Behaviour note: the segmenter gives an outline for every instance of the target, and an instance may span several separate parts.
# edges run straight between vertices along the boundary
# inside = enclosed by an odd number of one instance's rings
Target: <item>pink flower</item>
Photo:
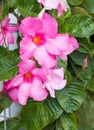
[[[58,16],[61,16],[62,13],[66,11],[67,11],[68,7],[69,8],[68,4],[66,0],[36,0],[43,5],[45,9],[49,10],[56,9],[58,10]]]
[[[0,28],[1,26],[0,31],[0,44],[5,44],[3,43],[7,40],[9,44],[13,44],[14,42],[14,38],[12,33],[17,31],[18,29],[18,25],[17,24],[15,25],[9,25],[10,20],[8,16],[7,15],[6,19],[1,22],[1,24]]]
[[[40,68],[36,68],[35,63],[35,62],[29,60],[26,62],[23,61],[18,64],[19,70],[19,74],[13,78],[14,79],[8,81],[4,83],[4,86],[2,92],[8,92],[8,96],[15,102],[19,102],[21,105],[25,105],[27,102],[28,98],[31,98],[36,101],[41,101],[47,98],[48,94],[48,90],[50,94],[54,99],[55,95],[55,90],[59,90],[64,88],[66,84],[66,80],[64,78],[64,70],[63,68],[57,69],[52,69]]]
[[[44,13],[42,17],[43,18],[34,18],[30,17],[23,19],[21,24],[20,27],[21,32],[23,33],[24,37],[20,43],[20,57],[25,61],[32,58],[32,57],[36,57],[35,58],[42,67],[51,68],[55,66],[57,62],[56,61],[56,56],[60,56],[61,58],[65,60],[67,55],[71,53],[76,49],[77,49],[79,45],[78,46],[77,40],[73,37],[69,37],[68,34],[57,34],[58,26],[56,20],[48,14],[46,13]]]
[[[32,61],[31,61],[23,62],[23,61],[18,64],[19,68],[19,74],[12,79],[12,80],[5,83],[3,90],[3,92],[8,91],[8,94],[11,99],[15,102],[19,101],[18,102],[22,105],[25,105],[27,103],[27,99],[30,98],[31,98],[36,101],[40,101],[46,99],[48,95],[48,93],[43,83],[44,80],[45,82],[45,69],[40,68],[36,68],[35,63]],[[41,73],[38,72],[40,71]]]
[[[59,90],[64,88],[66,84],[66,80],[64,78],[64,69],[62,68],[58,69],[55,69],[51,70],[50,69],[47,75],[47,79],[45,83],[44,83],[47,89],[50,93],[51,97],[53,97],[54,99],[55,95],[55,90]]]

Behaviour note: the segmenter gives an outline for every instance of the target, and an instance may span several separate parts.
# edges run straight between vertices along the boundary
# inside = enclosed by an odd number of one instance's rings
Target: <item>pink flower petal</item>
[[[7,88],[9,89],[13,87],[18,87],[23,81],[23,76],[19,74],[20,75],[15,76],[8,85]]]
[[[29,60],[27,59],[32,58],[33,54],[33,52],[37,46],[33,43],[32,38],[32,36],[29,36],[25,37],[21,40],[20,45],[20,55],[21,59],[25,60]]]
[[[35,62],[31,60],[26,60],[28,61],[21,61],[18,65],[19,69],[19,73],[22,74],[24,74],[28,72],[33,70],[36,66]]]
[[[20,88],[19,86],[18,95],[18,102],[22,105],[26,105],[27,101],[27,100],[29,97],[29,95],[31,84],[24,82],[26,83],[21,84]]]
[[[57,34],[55,38],[53,39],[52,39],[47,38],[46,42],[47,41],[45,45],[45,46],[47,50],[50,54],[56,54],[57,55],[62,54],[60,53],[66,51],[69,46],[68,45],[69,41],[69,37],[68,34]]]
[[[9,17],[7,16],[5,20],[2,21],[2,27],[4,27],[8,26],[8,25],[10,21]]]
[[[8,32],[7,31],[6,37],[9,44],[13,44],[14,42],[14,37],[12,33]]]
[[[18,29],[19,25],[17,24],[13,25],[7,27],[8,31],[12,33],[12,32],[16,32]]]
[[[46,80],[47,70],[46,68],[36,68],[32,70],[32,74],[41,80],[44,81]]]
[[[48,51],[46,51],[44,46],[41,46],[37,48],[34,52],[34,56],[37,60],[39,64],[43,67],[50,68],[56,65],[56,58],[48,53],[46,52]]]
[[[42,19],[41,18],[43,25],[43,29],[42,27],[41,33],[44,33],[48,36],[52,38],[56,36],[55,35],[57,34],[58,25],[56,20],[54,19],[56,18],[54,18],[48,14],[46,13],[44,13]]]
[[[18,88],[11,88],[13,89],[9,90],[8,95],[14,102],[17,102],[18,100]]]
[[[24,18],[22,21],[20,25],[20,30],[24,36],[30,35],[34,36],[37,32],[37,31],[41,29],[43,25],[42,24],[41,20],[38,18],[26,17],[28,18]]]
[[[48,94],[47,90],[44,88],[44,86],[41,81],[35,78],[34,79],[31,86],[30,93],[30,97],[31,97],[36,101],[41,101],[47,98]]]

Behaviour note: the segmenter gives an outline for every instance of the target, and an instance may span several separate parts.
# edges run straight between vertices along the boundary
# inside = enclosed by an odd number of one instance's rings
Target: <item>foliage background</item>
[[[7,130],[19,130],[20,128],[24,128],[24,130],[80,130],[94,130],[94,74],[94,46],[93,41],[90,36],[94,34],[94,0],[68,0],[68,4],[70,5],[70,10],[65,13],[60,17],[58,19],[56,10],[46,11],[56,18],[59,26],[59,32],[64,33],[68,32],[70,35],[75,36],[81,46],[74,52],[68,56],[68,60],[69,61],[65,62],[58,58],[58,67],[65,67],[65,76],[68,80],[67,85],[64,89],[56,92],[56,99],[49,98],[42,102],[36,102],[30,99],[27,105],[23,107],[18,117],[7,119]],[[12,13],[17,19],[19,24],[23,17],[32,16],[37,16],[42,9],[41,5],[37,3],[37,0],[0,0],[0,20],[3,20],[7,14]],[[18,70],[17,65],[20,60],[18,53],[18,49],[11,51],[7,50],[7,48],[0,46],[0,80],[7,80],[12,78],[16,75]],[[7,96],[6,94],[0,96],[0,113],[4,109],[9,107],[12,102]],[[4,130],[3,122],[0,122],[0,130]],[[18,16],[15,11],[16,7],[22,15]],[[83,62],[86,57],[88,57],[88,62],[84,66]],[[18,33],[17,44],[19,44],[21,37]]]

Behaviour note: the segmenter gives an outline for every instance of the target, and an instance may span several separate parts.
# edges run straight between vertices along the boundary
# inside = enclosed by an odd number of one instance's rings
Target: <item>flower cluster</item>
[[[16,75],[13,79],[6,82],[5,82],[4,86],[3,91],[4,92],[8,91],[8,94],[11,99],[15,102],[19,102],[21,105],[25,105],[27,102],[28,98],[31,98],[36,101],[41,101],[47,98],[49,92],[52,98],[56,97],[55,96],[55,90],[59,90],[65,87],[66,83],[66,79],[64,79],[64,68],[57,68],[57,58],[59,57],[64,60],[67,60],[67,55],[71,53],[76,49],[78,48],[78,44],[75,38],[67,34],[58,34],[58,26],[57,22],[53,17],[46,13],[43,13],[41,18],[39,17],[28,17],[23,19],[20,25],[20,30],[23,35],[23,37],[20,43],[20,57],[22,60],[18,65],[19,70],[18,75]]]

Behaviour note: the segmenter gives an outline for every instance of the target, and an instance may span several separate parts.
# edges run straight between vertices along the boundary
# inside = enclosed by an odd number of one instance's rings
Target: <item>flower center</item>
[[[33,41],[36,45],[40,45],[44,43],[45,40],[43,34],[36,34],[33,39]]]
[[[34,39],[34,43],[37,45],[39,45],[41,42],[42,41],[40,37],[39,36],[35,36]]]
[[[28,71],[25,75],[25,76],[27,79],[32,77],[32,74],[29,72]]]
[[[24,80],[28,82],[31,82],[33,77],[32,73],[30,72],[26,72],[28,73],[24,74]]]

